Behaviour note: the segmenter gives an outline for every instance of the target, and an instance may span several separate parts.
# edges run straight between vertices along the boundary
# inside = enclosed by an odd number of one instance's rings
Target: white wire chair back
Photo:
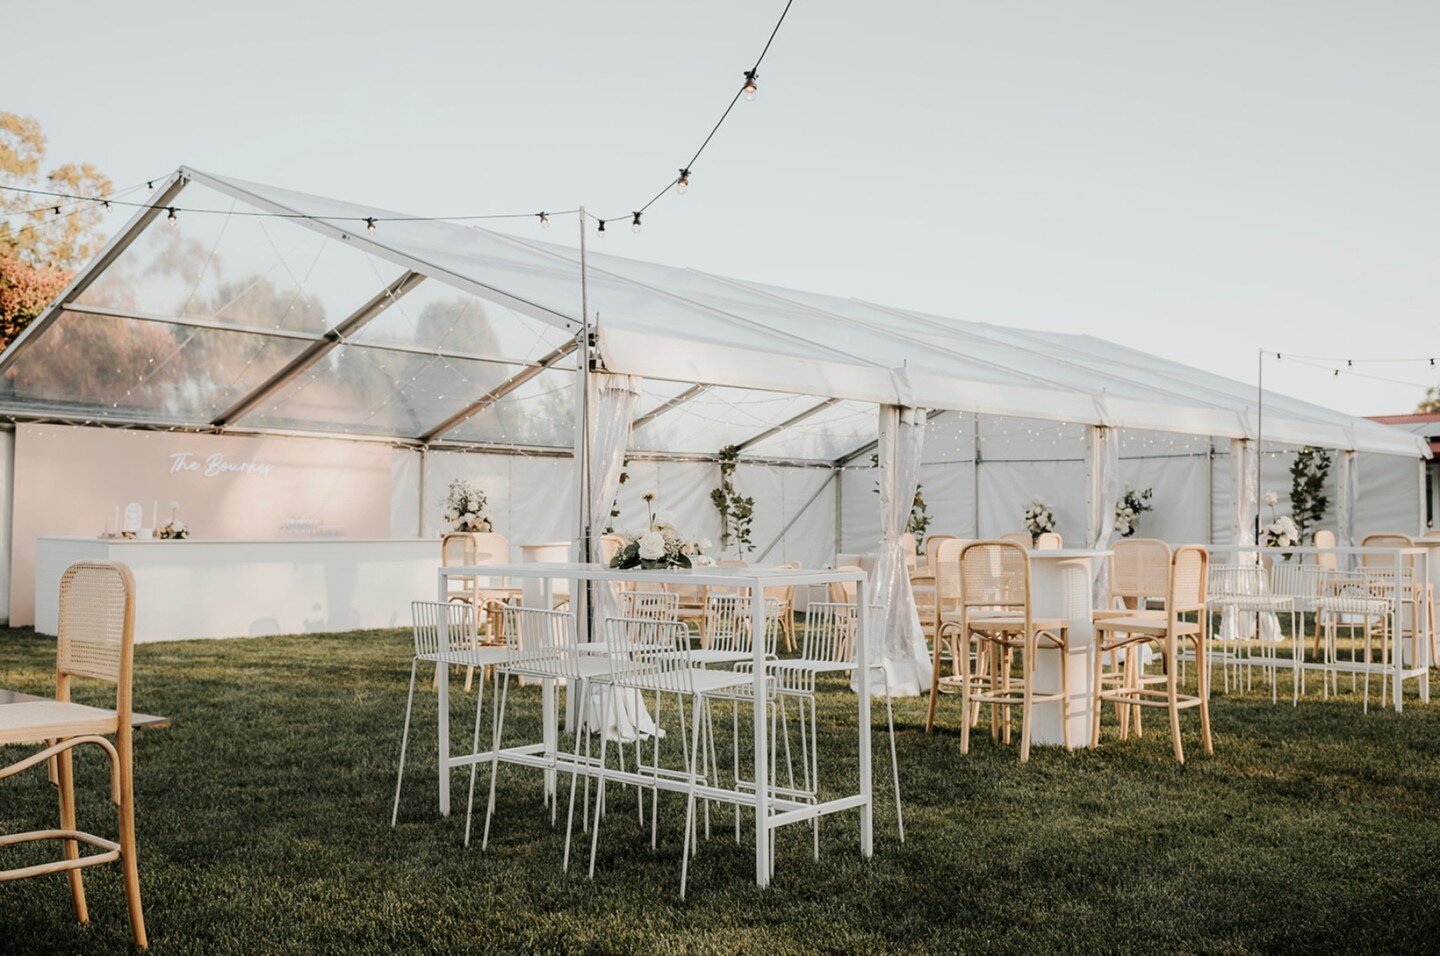
[[[706,608],[705,629],[709,650],[733,653],[752,653],[751,599],[748,594],[710,594]],[[765,653],[773,656],[778,640],[781,623],[781,606],[778,599],[767,597],[764,604],[765,630]]]
[[[1404,597],[1416,588],[1417,557],[1413,555],[1400,555],[1366,552],[1361,556],[1361,567],[1373,592],[1388,599],[1394,599],[1397,592]],[[1362,548],[1387,549],[1414,548],[1414,541],[1407,535],[1388,533],[1367,535],[1362,542]]]
[[[574,631],[574,619],[572,611],[509,605],[503,611],[502,643],[510,650],[509,665],[519,668],[527,667],[538,669],[564,677],[579,677],[579,662],[581,655],[572,638]]]
[[[813,601],[808,604],[805,615],[805,632],[800,651],[800,660],[831,664],[846,664],[854,661],[857,618],[856,605],[836,602]],[[870,619],[872,639],[884,621],[885,604],[871,604]]]
[[[1262,564],[1210,564],[1208,571],[1208,600],[1211,607],[1222,607],[1239,608],[1270,605],[1272,596],[1269,573]]]
[[[414,653],[417,658],[433,658],[453,650],[471,647],[476,637],[476,609],[473,604],[456,602],[415,601],[411,604]]]
[[[696,670],[692,663],[688,630],[685,625],[677,621],[632,617],[608,618],[605,622],[606,653],[610,666],[610,681],[621,687],[634,687],[665,693],[693,694]]]
[[[672,592],[646,590],[624,591],[620,596],[621,617],[660,621],[678,621],[680,610],[680,594]]]
[[[1370,615],[1386,613],[1394,596],[1393,581],[1378,579],[1368,570],[1362,568],[1354,570],[1322,570],[1319,583],[1320,592],[1315,605],[1324,611],[1339,614]]]

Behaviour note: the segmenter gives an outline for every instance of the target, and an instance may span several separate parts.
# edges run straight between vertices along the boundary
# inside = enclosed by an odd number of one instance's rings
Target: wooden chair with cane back
[[[935,548],[930,559],[934,580],[934,596],[928,622],[922,618],[922,625],[933,638],[932,653],[932,667],[939,673],[942,649],[946,651],[950,659],[952,674],[958,678],[960,672],[957,656],[959,652],[957,640],[961,626],[962,594],[960,570],[960,555],[967,541],[950,536]]]
[[[1168,591],[1172,549],[1160,539],[1127,538],[1116,542],[1107,561],[1107,597],[1104,606],[1095,608],[1092,615],[1094,621],[1126,616],[1140,616],[1163,620],[1165,616],[1164,606]],[[1108,686],[1126,686],[1144,682],[1161,682],[1164,678],[1144,675],[1142,655],[1118,649],[1110,651],[1101,678]],[[1116,704],[1116,709],[1120,724],[1122,740],[1128,738],[1132,718],[1137,734],[1143,733],[1141,709]]]
[[[944,534],[926,536],[924,543],[924,560],[910,570],[909,578],[913,597],[921,623],[922,632],[928,643],[935,638],[936,596],[936,553],[943,542],[956,539],[954,535]]]
[[[796,587],[791,585],[765,587],[764,591],[767,602],[772,599],[778,602],[780,609],[781,640],[789,653],[797,650],[795,622],[795,597]],[[778,569],[798,570],[801,565],[797,562],[788,562],[776,566]]]
[[[1339,567],[1338,555],[1333,551],[1321,551],[1314,555],[1314,566],[1318,569],[1318,573],[1323,576],[1328,572],[1338,571]],[[1318,549],[1335,549],[1337,542],[1335,533],[1327,529],[1319,529],[1312,536],[1312,546]],[[1322,625],[1322,615],[1317,611],[1314,616],[1314,626],[1312,642],[1312,653],[1317,660],[1321,658]]]
[[[1169,712],[1175,758],[1184,763],[1179,714],[1182,709],[1199,708],[1204,752],[1213,753],[1208,705],[1209,689],[1209,658],[1206,644],[1209,628],[1207,592],[1209,573],[1208,552],[1201,546],[1182,546],[1173,552],[1169,573],[1164,620],[1135,614],[1096,621],[1095,666],[1096,705],[1092,709],[1091,749],[1098,745],[1103,700],[1133,707],[1165,707]],[[1165,689],[1140,681],[1105,688],[1101,673],[1103,654],[1119,649],[1137,649],[1146,644],[1155,646],[1165,667]],[[1193,644],[1197,683],[1195,695],[1179,693],[1179,656],[1183,640]]]
[[[1034,550],[1044,551],[1051,550],[1061,550],[1063,547],[1063,539],[1061,535],[1055,532],[1043,532],[1035,538]]]
[[[1066,714],[1069,708],[1068,673],[1069,623],[1062,619],[1037,619],[1033,613],[1030,559],[1027,549],[1011,541],[981,541],[968,544],[960,551],[961,603],[960,644],[956,652],[961,672],[958,678],[942,679],[959,687],[961,699],[961,753],[968,753],[970,732],[982,704],[991,704],[992,736],[1010,743],[1011,711],[1018,706],[1021,713],[1020,762],[1028,762],[1035,704],[1058,702]],[[1040,649],[1059,651],[1059,689],[1037,689],[1034,684]],[[931,682],[931,716],[927,718],[927,731],[933,728],[933,713],[941,681],[937,670]],[[983,650],[984,666],[972,672],[969,645],[976,641]],[[1069,720],[1061,720],[1065,749],[1071,749]],[[1018,688],[1011,673],[1017,664],[1020,672]]]
[[[0,744],[46,744],[45,748],[0,770],[0,780],[49,761],[59,793],[60,828],[0,835],[0,847],[45,840],[62,840],[63,859],[1,871],[0,882],[64,872],[67,878],[78,922],[90,921],[81,869],[110,862],[119,862],[135,946],[144,949],[148,944],[142,911],[136,851],[132,708],[135,580],[126,566],[116,563],[82,562],[67,567],[60,582],[55,699],[0,705]],[[72,751],[81,745],[92,745],[104,752],[110,764],[110,799],[118,807],[118,842],[77,830]],[[73,678],[87,678],[115,685],[115,706],[112,710],[78,704],[70,700]],[[81,856],[80,844],[99,851]]]

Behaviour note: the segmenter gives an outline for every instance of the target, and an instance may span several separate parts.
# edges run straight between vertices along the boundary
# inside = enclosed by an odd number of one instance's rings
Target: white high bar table
[[[754,740],[756,835],[756,884],[761,887],[768,886],[770,851],[774,828],[841,809],[858,808],[860,812],[861,853],[867,859],[873,856],[873,789],[872,778],[870,692],[868,679],[859,681],[858,708],[859,792],[818,805],[771,814],[769,783],[767,672],[765,654],[765,604],[763,597],[765,588],[854,583],[858,608],[869,607],[868,580],[861,571],[788,569],[759,566],[739,568],[714,567],[666,570],[614,569],[595,563],[531,563],[498,565],[440,567],[437,571],[437,600],[446,601],[448,577],[486,576],[543,580],[545,608],[551,606],[551,581],[570,580],[572,598],[586,590],[577,585],[582,581],[615,583],[636,582],[659,586],[666,584],[742,588],[763,599],[751,601],[752,633],[761,637],[753,641]],[[438,690],[439,808],[442,816],[450,813],[450,771],[489,756],[476,754],[451,758],[449,734],[449,667],[441,667]],[[855,657],[858,674],[869,673],[868,636],[869,614],[856,613]],[[546,748],[556,747],[556,711],[552,681],[547,681],[545,700]]]

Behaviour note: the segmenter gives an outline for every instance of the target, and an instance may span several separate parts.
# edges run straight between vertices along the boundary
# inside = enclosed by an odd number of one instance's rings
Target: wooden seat
[[[1187,546],[1176,549],[1170,565],[1164,622],[1142,615],[1121,616],[1097,621],[1094,662],[1095,705],[1092,709],[1091,749],[1098,745],[1103,702],[1108,700],[1127,707],[1165,707],[1169,712],[1175,757],[1183,764],[1184,758],[1179,719],[1181,709],[1199,708],[1205,753],[1213,753],[1208,707],[1209,687],[1209,661],[1206,641],[1209,626],[1207,605],[1208,553],[1203,547]],[[1157,648],[1165,668],[1164,689],[1157,689],[1154,683],[1142,678],[1137,670],[1126,669],[1118,685],[1106,686],[1102,671],[1104,654],[1122,649],[1135,651],[1147,643]],[[1193,695],[1181,694],[1178,689],[1180,640],[1187,639],[1194,645],[1198,691]],[[1194,620],[1181,616],[1194,614]]]
[[[64,856],[59,860],[0,871],[0,883],[35,876],[65,872],[78,922],[89,923],[82,868],[117,861],[121,867],[134,944],[143,950],[148,944],[140,898],[134,813],[132,695],[134,628],[134,580],[128,568],[118,563],[83,562],[69,566],[61,576],[57,636],[55,699],[0,705],[0,744],[49,743],[44,749],[0,769],[0,780],[49,762],[59,791],[60,828],[0,835],[0,847],[47,840],[60,840]],[[112,841],[77,829],[72,750],[82,745],[94,745],[107,756],[110,767],[110,798],[118,807],[118,840]],[[117,704],[113,710],[77,704],[70,700],[72,682],[77,676],[115,684]],[[81,856],[81,843],[98,851]]]
[[[942,624],[940,639],[952,633],[960,645],[951,652],[959,664],[959,676],[944,678],[939,675],[937,642],[926,730],[932,731],[940,687],[943,683],[959,687],[961,699],[961,753],[968,753],[970,727],[978,722],[980,704],[991,704],[992,735],[1009,743],[1012,708],[1021,710],[1020,761],[1028,761],[1035,703],[1057,702],[1068,712],[1068,622],[1056,619],[1036,619],[1032,614],[1030,559],[1027,549],[1013,541],[985,541],[968,543],[960,552],[960,624]],[[1060,650],[1059,689],[1039,690],[1034,685],[1039,649]],[[1071,749],[1069,720],[1061,720],[1065,749]],[[972,672],[969,646],[977,642],[976,669]],[[1012,684],[1012,668],[1019,663],[1019,687]]]

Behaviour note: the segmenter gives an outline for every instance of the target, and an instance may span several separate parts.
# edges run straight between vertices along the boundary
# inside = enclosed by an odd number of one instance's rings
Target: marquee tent
[[[742,463],[737,480],[757,498],[756,556],[824,562],[840,551],[882,549],[881,590],[897,579],[898,535],[917,481],[944,530],[989,535],[1017,528],[1025,499],[1039,494],[1054,503],[1067,539],[1103,544],[1123,483],[1157,487],[1154,525],[1189,540],[1242,539],[1253,523],[1255,468],[1268,478],[1299,445],[1336,451],[1336,522],[1344,538],[1356,534],[1357,454],[1401,478],[1398,517],[1413,525],[1423,440],[1394,428],[1267,392],[1260,416],[1254,387],[1090,336],[1022,330],[754,283],[606,254],[526,239],[467,224],[419,218],[181,167],[47,310],[0,357],[0,415],[11,420],[242,434],[341,436],[420,452],[410,470],[421,531],[441,480],[477,468],[475,454],[549,462],[543,487],[574,532],[589,511],[598,534],[613,498],[631,521],[641,489],[663,485],[667,506],[705,533],[718,450],[734,445]],[[587,472],[572,478],[567,457],[589,458]],[[620,486],[623,468],[639,477]]]

